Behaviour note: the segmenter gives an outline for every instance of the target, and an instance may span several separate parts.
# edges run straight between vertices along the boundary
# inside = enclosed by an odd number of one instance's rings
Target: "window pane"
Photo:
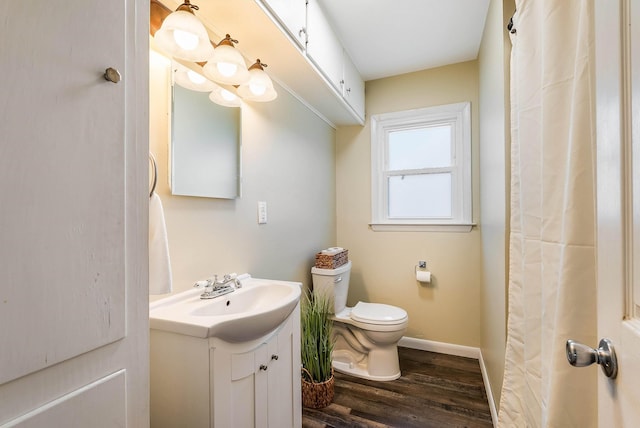
[[[446,167],[451,166],[451,141],[452,135],[451,124],[388,132],[389,170],[417,169],[439,167]]]
[[[390,218],[448,218],[452,216],[451,197],[451,173],[440,173],[436,174],[430,174],[394,176],[388,178],[388,209]]]

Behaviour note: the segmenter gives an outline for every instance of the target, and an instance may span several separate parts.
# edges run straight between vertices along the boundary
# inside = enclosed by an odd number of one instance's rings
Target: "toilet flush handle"
[[[342,281],[342,276],[340,276],[334,279],[334,283],[338,283]]]

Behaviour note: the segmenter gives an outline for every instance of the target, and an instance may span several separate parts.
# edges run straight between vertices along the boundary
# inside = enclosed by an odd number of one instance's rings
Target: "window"
[[[472,224],[470,103],[466,102],[420,109],[375,115],[371,119],[372,135],[372,220],[371,227],[375,230],[437,230],[470,231]]]

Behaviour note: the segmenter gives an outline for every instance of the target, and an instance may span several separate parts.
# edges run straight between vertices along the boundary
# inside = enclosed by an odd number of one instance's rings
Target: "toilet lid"
[[[376,303],[372,303],[358,302],[352,309],[350,315],[351,319],[365,323],[376,324],[396,324],[405,321],[407,318],[407,314],[405,310],[394,306]]]

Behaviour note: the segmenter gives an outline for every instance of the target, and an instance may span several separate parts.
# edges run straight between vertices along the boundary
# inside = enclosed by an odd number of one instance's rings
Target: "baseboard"
[[[480,350],[479,348],[433,341],[408,337],[405,336],[400,339],[399,346],[415,349],[452,355],[477,359],[479,359],[480,354]]]
[[[497,413],[496,404],[491,390],[489,377],[487,371],[480,348],[466,346],[433,341],[408,337],[402,337],[399,342],[398,345],[403,347],[464,357],[478,359],[480,366],[493,424],[495,427],[497,422]]]
[[[479,357],[479,362],[483,379],[484,384],[492,419],[492,422],[495,428],[497,425],[498,417],[496,405],[492,392],[490,381],[484,360],[480,350]]]

